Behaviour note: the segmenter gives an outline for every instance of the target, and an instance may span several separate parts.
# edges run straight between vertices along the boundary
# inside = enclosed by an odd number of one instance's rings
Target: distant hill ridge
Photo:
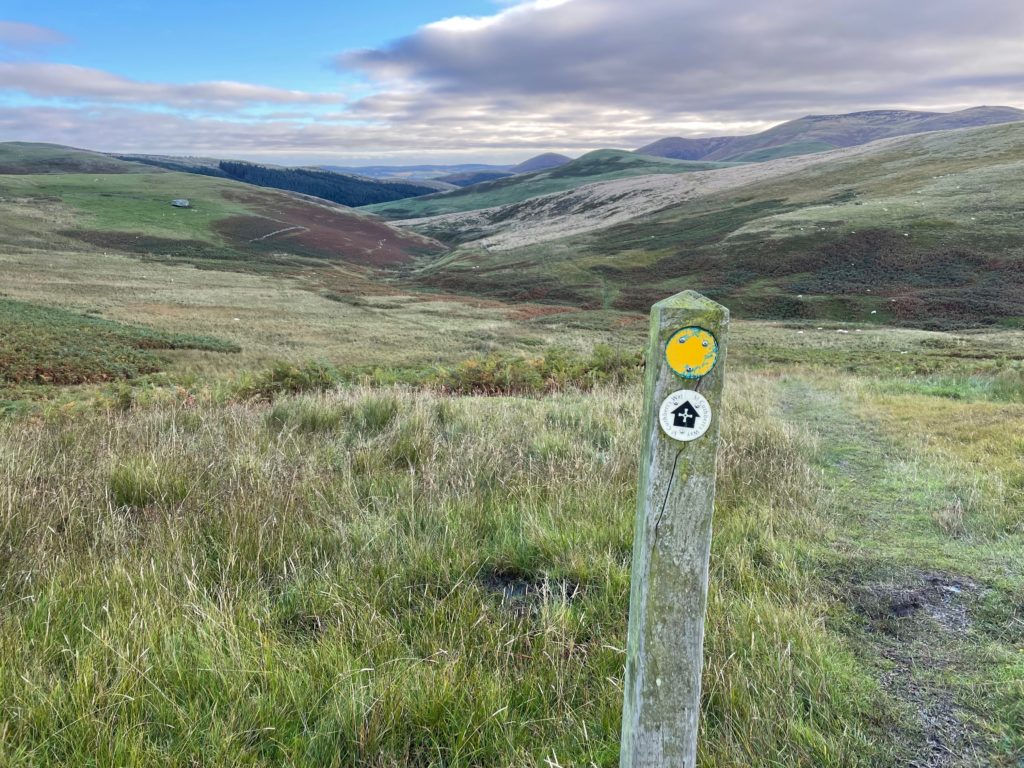
[[[571,162],[572,158],[562,154],[548,152],[535,156],[514,166],[509,169],[512,174],[527,173],[556,168]]]
[[[144,172],[146,169],[134,163],[123,161],[99,152],[77,149],[53,144],[30,142],[2,142],[0,146],[0,175],[26,175],[80,173],[93,173],[108,174]]]
[[[483,163],[351,166],[322,165],[320,168],[337,172],[353,174],[379,179],[432,180],[453,183],[459,186],[468,186],[465,180],[479,175],[479,180],[491,180],[521,173],[531,172],[556,167],[570,162],[572,158],[556,153],[548,152],[530,158],[516,165],[487,164]]]
[[[571,190],[584,184],[645,175],[678,174],[722,168],[729,164],[702,162],[687,162],[672,159],[649,157],[622,150],[604,149],[590,152],[566,163],[529,173],[516,174],[456,190],[372,206],[368,210],[392,219],[411,219],[450,213],[456,213],[521,202],[533,197]]]
[[[635,150],[637,154],[685,160],[756,162],[864,144],[879,139],[932,131],[984,126],[1024,120],[1024,110],[1002,106],[982,106],[949,113],[896,110],[874,110],[832,115],[809,115],[752,135],[698,138],[667,137]]]
[[[654,302],[685,288],[697,290],[730,307],[737,317],[873,323],[887,323],[946,329],[992,324],[1024,328],[1024,235],[1016,213],[1024,208],[1024,120],[885,138],[868,143],[761,163],[736,164],[703,173],[669,173],[591,180],[572,189],[494,207],[479,207],[400,223],[452,246],[454,250],[416,277],[428,287],[496,298],[570,303],[589,309],[615,308],[646,313]],[[446,195],[388,204],[423,210],[442,208]],[[607,153],[596,153],[590,165],[599,164]],[[449,201],[467,200],[464,189]]]

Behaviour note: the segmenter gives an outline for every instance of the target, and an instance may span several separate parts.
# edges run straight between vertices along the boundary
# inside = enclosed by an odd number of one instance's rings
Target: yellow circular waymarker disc
[[[686,327],[673,334],[666,347],[666,359],[669,366],[673,371],[684,378],[693,379],[699,378],[709,373],[714,366],[718,355],[718,347],[716,339],[710,332],[698,327]]]

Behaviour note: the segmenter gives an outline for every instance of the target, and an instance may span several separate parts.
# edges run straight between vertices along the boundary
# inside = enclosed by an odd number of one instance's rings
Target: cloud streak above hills
[[[30,96],[110,103],[139,103],[198,109],[226,109],[254,104],[296,104],[300,103],[337,104],[340,98],[335,95],[309,93],[227,81],[174,84],[148,83],[135,81],[95,69],[64,64],[41,63],[0,62],[0,89],[7,88],[20,91]]]
[[[801,115],[878,108],[954,109],[985,103],[1024,106],[1024,48],[1018,41],[1024,25],[1024,4],[1007,0],[931,0],[927,3],[893,3],[889,0],[779,0],[771,4],[749,0],[531,0],[483,16],[445,18],[378,47],[339,52],[330,62],[343,78],[364,77],[367,85],[336,94],[294,83],[295,89],[229,81],[215,76],[198,83],[151,83],[95,69],[57,62],[10,60],[0,63],[0,92],[19,96],[0,101],[0,129],[4,138],[29,138],[128,151],[189,151],[296,160],[351,158],[513,158],[541,150],[583,151],[600,146],[634,146],[662,136],[746,133]],[[0,21],[0,45],[35,39],[34,44],[58,44],[60,32]]]

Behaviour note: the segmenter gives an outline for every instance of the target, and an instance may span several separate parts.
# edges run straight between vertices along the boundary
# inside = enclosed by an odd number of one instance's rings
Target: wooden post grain
[[[690,290],[653,305],[651,315],[646,377],[638,503],[633,552],[620,768],[693,768],[696,758],[704,631],[719,425],[722,411],[722,392],[729,310]],[[669,437],[658,414],[668,397],[681,390],[697,391],[710,407],[710,422],[702,436],[685,441]],[[710,370],[684,368],[679,374],[671,367],[665,351],[683,329],[703,329],[717,346]],[[700,399],[681,395],[668,408],[688,399],[695,402]],[[692,413],[684,412],[677,417],[692,419]]]

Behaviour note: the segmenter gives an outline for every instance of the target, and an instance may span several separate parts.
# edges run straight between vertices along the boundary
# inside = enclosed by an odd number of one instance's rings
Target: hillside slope
[[[0,174],[0,247],[55,250],[102,249],[219,268],[253,270],[294,269],[303,265],[342,262],[368,267],[405,263],[420,253],[435,253],[443,248],[437,243],[334,204],[208,176],[171,172],[80,151],[43,145],[0,144],[0,170],[15,168],[21,172]],[[180,209],[169,205],[174,198],[188,198],[192,208]]]
[[[508,172],[508,166],[473,163],[464,164],[424,164],[403,166],[393,165],[346,166],[332,165],[320,165],[320,169],[378,179],[396,179],[419,182],[437,179],[448,175],[482,171]]]
[[[887,140],[843,150],[683,176],[644,177],[600,184],[490,211],[419,221],[417,229],[465,244],[419,276],[427,284],[498,296],[567,301],[583,306],[643,310],[658,299],[689,287],[727,303],[741,317],[830,319],[863,322],[887,321],[945,327],[995,322],[1024,323],[1024,234],[1017,217],[1024,204],[1024,122],[985,128],[949,131]]]
[[[924,112],[900,110],[876,110],[837,115],[813,115],[784,123],[754,135],[725,137],[691,138],[671,137],[659,140],[636,150],[638,154],[689,160],[754,162],[863,144],[884,138],[957,128],[978,127],[1024,120],[1024,110],[1007,107],[978,107],[951,113]]]
[[[393,219],[407,219],[477,210],[497,206],[518,203],[535,197],[574,189],[588,183],[656,174],[678,174],[723,167],[721,163],[694,163],[658,158],[650,158],[619,150],[597,150],[560,166],[532,173],[518,175],[450,192],[367,207],[366,210]]]
[[[0,175],[17,175],[79,173],[137,173],[145,170],[136,163],[126,162],[102,153],[51,144],[26,142],[0,142]]]
[[[453,244],[471,242],[480,247],[501,251],[551,241],[595,230],[606,229],[687,201],[792,173],[801,169],[838,158],[854,158],[874,150],[869,148],[855,147],[850,149],[776,160],[757,164],[713,165],[711,170],[679,174],[650,174],[582,184],[565,192],[542,195],[506,205],[394,222]]]

